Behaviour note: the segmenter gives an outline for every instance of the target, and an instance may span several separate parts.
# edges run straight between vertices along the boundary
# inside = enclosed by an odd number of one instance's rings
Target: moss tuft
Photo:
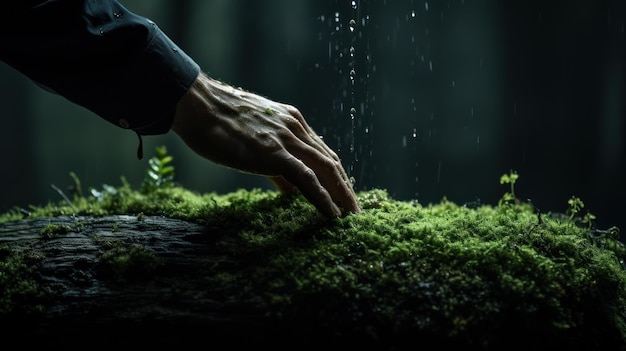
[[[40,258],[35,255],[28,256],[22,253],[17,253],[13,252],[7,247],[2,246],[0,250],[0,317],[17,316],[39,312],[43,307],[39,302],[42,294],[37,283],[32,274],[32,266],[38,262]]]

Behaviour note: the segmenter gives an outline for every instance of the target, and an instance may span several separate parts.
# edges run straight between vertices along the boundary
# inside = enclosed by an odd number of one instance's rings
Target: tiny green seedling
[[[171,164],[173,160],[172,156],[168,155],[166,146],[161,146],[156,148],[156,156],[155,156],[148,160],[149,166],[147,170],[147,178],[144,179],[142,186],[144,192],[150,192],[160,188],[164,188],[173,186],[174,174],[174,168]]]
[[[595,215],[587,211],[584,215],[580,216],[582,210],[585,206],[582,200],[578,197],[572,196],[568,201],[568,207],[567,212],[569,216],[570,221],[574,221],[576,217],[580,217],[580,222],[588,227],[588,229],[591,229],[593,225],[593,220],[597,219]]]
[[[584,204],[582,200],[578,197],[572,196],[568,201],[568,208],[567,212],[569,215],[569,220],[573,220],[576,215],[584,208]]]
[[[503,174],[500,179],[500,184],[510,184],[510,191],[505,193],[499,201],[499,205],[507,204],[515,202],[519,202],[515,194],[515,190],[514,186],[519,176],[516,171],[510,171],[510,174]]]

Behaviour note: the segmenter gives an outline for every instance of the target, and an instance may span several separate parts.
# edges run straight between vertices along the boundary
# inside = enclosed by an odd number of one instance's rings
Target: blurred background
[[[516,171],[520,176],[514,188],[521,200],[530,199],[543,212],[565,212],[568,198],[579,197],[596,217],[596,225],[603,229],[615,225],[626,231],[624,216],[626,196],[625,146],[626,42],[626,2],[619,0],[582,1],[410,0],[262,0],[121,0],[128,9],[152,19],[214,78],[298,107],[313,128],[339,154],[358,191],[381,187],[400,200],[415,200],[424,205],[446,198],[459,204],[477,202],[495,205],[509,187],[498,182],[502,174]],[[194,191],[226,193],[241,188],[272,188],[267,179],[217,166],[192,153],[174,134],[144,137],[145,160],[136,160],[137,135],[112,125],[88,111],[43,90],[5,64],[0,64],[0,102],[3,126],[0,130],[0,148],[4,150],[0,188],[0,211],[63,200],[49,185],[64,189],[74,184],[69,172],[75,172],[85,189],[121,185],[121,175],[137,187],[144,178],[148,159],[154,155],[154,147],[165,145],[174,159],[177,183]]]

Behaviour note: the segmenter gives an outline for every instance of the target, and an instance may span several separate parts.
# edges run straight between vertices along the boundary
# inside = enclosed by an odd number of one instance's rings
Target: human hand
[[[277,102],[218,81],[201,72],[190,89],[181,99],[178,104],[172,129],[193,150],[201,156],[218,164],[241,171],[266,176],[283,192],[299,190],[306,199],[327,216],[336,217],[361,211],[352,186],[338,157],[309,126],[302,115],[295,107]]]

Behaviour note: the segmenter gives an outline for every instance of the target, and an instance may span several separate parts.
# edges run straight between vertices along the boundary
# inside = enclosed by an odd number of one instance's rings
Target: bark
[[[277,335],[277,329],[263,321],[263,305],[254,301],[229,301],[228,296],[222,296],[218,287],[207,286],[207,275],[216,264],[227,265],[229,258],[219,254],[213,246],[211,229],[194,223],[163,217],[108,216],[104,217],[59,217],[6,223],[0,226],[0,247],[38,257],[34,272],[39,286],[46,296],[42,311],[35,314],[2,316],[6,336],[14,336],[22,342],[38,342],[45,340],[47,345],[76,345],[96,339],[109,345],[134,344],[146,345],[150,343],[161,346],[169,343],[179,345],[184,342],[229,340],[231,344],[248,344],[270,339]],[[129,258],[129,254],[137,247],[150,254],[147,259]],[[57,225],[57,232],[51,235],[41,235],[50,224]],[[110,255],[113,250],[126,255]],[[243,333],[247,338],[234,337]]]

